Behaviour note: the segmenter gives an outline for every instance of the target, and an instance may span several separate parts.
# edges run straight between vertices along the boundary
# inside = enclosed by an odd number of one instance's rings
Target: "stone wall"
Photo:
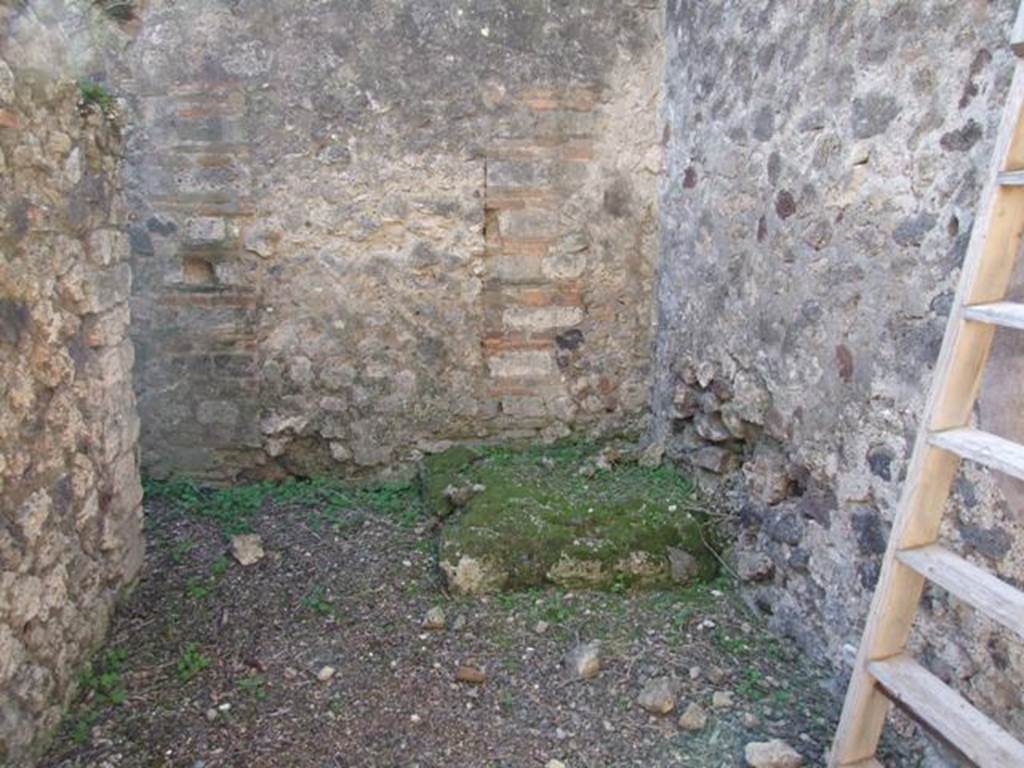
[[[0,657],[0,764],[15,766],[27,761],[39,739],[57,725],[83,660],[102,639],[115,597],[136,573],[142,557],[140,487],[137,466],[138,423],[130,378],[133,353],[126,336],[131,275],[124,206],[117,180],[118,131],[97,107],[79,110],[78,89],[71,78],[67,42],[53,22],[60,16],[59,4],[49,3],[46,9],[18,4],[0,5],[0,401]]]
[[[656,188],[660,159],[657,108],[662,66],[662,10],[654,0],[510,3],[425,1],[272,3],[268,0],[160,2],[148,2],[136,40],[114,68],[117,88],[131,99],[134,125],[129,144],[133,258],[138,278],[133,302],[144,464],[155,476],[177,473],[215,481],[273,473],[373,472],[456,441],[641,428],[645,420],[653,331],[653,277],[657,253]]]
[[[740,4],[670,0],[667,11],[666,125],[668,173],[661,192],[662,251],[659,273],[655,433],[671,457],[693,465],[729,498],[742,532],[734,560],[752,603],[806,650],[844,664],[843,644],[857,645],[967,243],[1013,65],[1007,42],[1016,3],[945,0],[826,3],[802,0]],[[926,663],[1009,726],[1024,727],[1018,671],[1024,668],[1020,645],[939,591],[929,591],[916,643]],[[968,465],[959,477],[943,537],[951,546],[1018,585],[1024,578],[1024,550],[1017,484]],[[980,412],[983,427],[1020,439],[1019,357],[1009,337],[1001,345]]]

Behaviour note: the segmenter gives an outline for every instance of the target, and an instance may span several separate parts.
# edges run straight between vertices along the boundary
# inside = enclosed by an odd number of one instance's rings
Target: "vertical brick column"
[[[257,359],[259,316],[259,268],[243,248],[243,231],[252,214],[250,153],[246,125],[246,95],[236,83],[195,83],[186,88],[144,98],[143,113],[151,145],[137,172],[152,210],[147,226],[153,261],[147,273],[146,288],[153,300],[139,310],[145,324],[142,368],[146,383],[140,405],[150,434],[144,437],[160,442],[160,455],[169,458],[177,471],[208,480],[232,479],[226,454],[259,448]]]
[[[488,370],[490,394],[495,400],[503,432],[520,428],[526,431],[549,426],[553,418],[566,423],[572,418],[574,407],[556,357],[556,339],[581,325],[585,315],[583,276],[586,261],[573,255],[585,247],[574,243],[575,236],[563,224],[564,207],[585,181],[593,154],[595,92],[587,88],[563,91],[533,90],[520,95],[520,106],[528,116],[525,130],[493,141],[487,153],[485,209],[486,275],[484,294],[485,320],[483,348]]]

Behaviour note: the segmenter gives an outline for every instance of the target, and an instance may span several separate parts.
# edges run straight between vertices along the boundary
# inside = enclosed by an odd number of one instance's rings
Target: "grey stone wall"
[[[810,0],[746,3],[669,1],[665,114],[668,171],[662,190],[654,433],[671,457],[691,464],[729,499],[741,530],[734,560],[752,603],[805,649],[843,667],[843,645],[858,641],[956,283],[1012,69],[1007,40],[1016,3],[945,0],[823,3]],[[916,647],[928,665],[1010,726],[1023,727],[1019,673],[1024,666],[1020,645],[938,591],[929,591]],[[1024,576],[1024,548],[1017,485],[968,466],[960,475],[943,536],[951,546],[1018,585]],[[984,427],[1019,439],[1019,356],[1006,338],[979,413]]]
[[[134,124],[129,143],[133,257],[138,278],[133,302],[144,464],[155,476],[176,473],[217,481],[255,474],[376,471],[456,441],[640,428],[645,421],[653,330],[652,287],[657,248],[658,99],[662,66],[662,10],[656,1],[591,0],[582,3],[400,2],[157,2],[146,6],[141,29],[114,68],[116,84],[131,100]]]
[[[95,108],[80,112],[67,39],[59,31],[60,3],[0,6],[0,432],[0,764],[14,766],[28,762],[36,744],[57,724],[83,661],[102,638],[116,595],[133,577],[142,561],[141,490],[137,467],[138,423],[130,377],[133,353],[126,336],[131,275],[124,206],[117,180],[119,137],[116,127]]]

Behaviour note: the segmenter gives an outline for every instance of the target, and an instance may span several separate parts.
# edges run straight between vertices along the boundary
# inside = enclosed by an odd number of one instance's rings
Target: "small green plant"
[[[194,600],[201,600],[206,598],[212,591],[212,587],[208,584],[197,578],[192,578],[187,582],[185,590],[188,597]]]
[[[155,480],[151,478],[144,478],[142,482],[144,493],[147,499],[160,499],[171,503],[176,507],[182,510],[190,510],[201,502],[202,498],[200,489],[192,481],[182,478],[175,478],[168,480]]]
[[[422,504],[417,486],[407,482],[399,482],[364,488],[354,489],[333,478],[291,479],[281,482],[262,482],[219,489],[201,488],[188,479],[178,478],[170,480],[145,479],[143,483],[147,498],[159,499],[172,504],[175,509],[187,515],[216,522],[225,536],[251,532],[253,518],[268,500],[278,505],[308,507],[310,526],[316,528],[325,524],[338,532],[360,527],[365,520],[361,515],[342,514],[360,507],[367,508],[392,518],[402,527],[412,527],[422,515]]]
[[[83,107],[96,107],[105,114],[109,114],[114,110],[115,104],[113,95],[101,84],[91,80],[83,79],[78,82],[80,98],[80,102]]]
[[[340,693],[335,693],[330,699],[328,703],[328,707],[331,712],[335,714],[340,714],[344,711],[346,704],[344,696]]]
[[[712,636],[713,640],[717,646],[723,650],[736,656],[741,656],[748,655],[753,649],[751,645],[744,637],[731,634],[726,631],[721,627],[716,627]]]
[[[310,592],[302,598],[301,602],[302,606],[322,616],[330,615],[334,609],[333,602],[326,597],[326,589],[321,585],[315,585]]]
[[[536,607],[537,609],[538,618],[552,624],[562,624],[571,619],[574,613],[573,607],[565,602],[560,594],[546,596]]]
[[[222,556],[213,561],[210,567],[210,572],[213,578],[219,579],[225,575],[230,565],[229,561],[226,557]]]
[[[436,550],[437,544],[431,539],[425,538],[417,541],[414,546],[414,549],[422,554],[430,555]]]
[[[115,20],[121,22],[132,21],[135,17],[135,8],[133,0],[94,0],[94,4],[99,8],[102,13]]]
[[[387,484],[364,490],[361,494],[368,506],[393,519],[401,526],[407,528],[413,527],[422,514],[422,503],[418,489],[410,483],[405,482]]]
[[[749,700],[756,701],[762,699],[766,694],[766,687],[763,673],[758,669],[750,667],[744,670],[741,679],[737,685],[737,690],[740,695]]]
[[[127,653],[122,649],[114,648],[105,652],[97,662],[90,663],[83,672],[80,679],[81,686],[96,703],[103,705],[120,705],[126,700],[127,695],[124,689],[122,676]]]
[[[189,538],[186,538],[175,542],[169,547],[169,556],[172,562],[176,565],[180,565],[184,562],[185,558],[196,546],[195,542]]]
[[[237,685],[239,689],[247,693],[257,700],[261,700],[266,697],[266,693],[263,689],[266,683],[265,678],[259,675],[251,675],[237,680]]]
[[[785,706],[791,704],[795,698],[793,692],[782,690],[777,690],[773,692],[771,697],[774,703],[781,706]]]
[[[83,744],[87,742],[94,727],[100,718],[101,708],[121,705],[126,701],[127,697],[123,679],[124,665],[127,655],[123,649],[111,648],[88,664],[79,679],[83,700],[70,720],[70,738],[77,744]]]
[[[628,589],[628,583],[626,575],[623,573],[617,573],[614,578],[608,590],[613,594],[618,595],[624,595]]]
[[[198,646],[195,642],[188,642],[184,648],[179,658],[176,666],[177,676],[182,683],[186,683],[193,679],[198,674],[210,666],[212,660],[199,651]]]
[[[86,743],[89,739],[91,732],[99,717],[98,713],[94,709],[87,708],[77,714],[71,727],[71,738],[74,743],[81,745]]]

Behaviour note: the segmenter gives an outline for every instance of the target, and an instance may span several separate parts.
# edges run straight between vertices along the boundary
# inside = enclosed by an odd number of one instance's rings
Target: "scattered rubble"
[[[256,534],[240,534],[232,537],[230,544],[232,554],[239,563],[243,566],[251,566],[262,560],[265,554],[262,544],[262,540],[260,536]]]

